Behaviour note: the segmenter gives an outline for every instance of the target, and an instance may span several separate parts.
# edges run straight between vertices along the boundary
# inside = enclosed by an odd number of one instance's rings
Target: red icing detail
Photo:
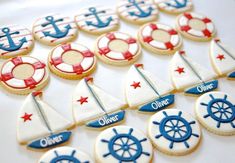
[[[214,41],[216,42],[220,42],[220,39],[219,38],[215,38]]]
[[[172,29],[169,31],[167,32],[171,35],[175,35],[178,34],[177,31],[176,31],[173,29]]]
[[[128,51],[126,52],[124,52],[123,55],[125,59],[129,60],[133,59],[133,55]]]
[[[69,50],[71,50],[71,44],[64,44],[61,46],[62,48],[65,52]]]
[[[135,64],[135,67],[143,67],[143,64]]]
[[[182,50],[180,51],[179,52],[180,55],[184,55],[185,53],[186,52]]]
[[[42,93],[41,91],[36,91],[38,92],[34,92],[31,94],[35,97],[39,95],[40,95],[41,97]]]
[[[124,40],[129,44],[131,44],[136,43],[136,39],[132,38],[128,38],[130,39]]]
[[[169,49],[173,50],[174,48],[174,47],[171,42],[166,42],[165,45],[167,48],[168,49]]]
[[[32,114],[29,114],[25,113],[21,118],[22,118],[24,122],[29,121],[33,120],[31,118]]]
[[[186,32],[190,30],[192,28],[190,26],[186,25],[187,26],[182,26],[180,27],[181,31],[185,31]]]
[[[20,57],[15,57],[17,58],[12,58],[11,60],[15,66],[16,66],[23,63],[22,58]]]
[[[147,42],[148,43],[152,41],[154,39],[150,36],[147,36],[143,38],[144,42]]]
[[[140,89],[141,85],[140,87],[140,82],[137,82],[133,81],[133,84],[129,85],[131,86],[135,89],[139,87]]]
[[[84,57],[93,57],[95,55],[89,50],[85,51],[83,51],[82,54]]]
[[[84,103],[88,103],[87,99],[89,98],[87,97],[83,97],[81,96],[79,100],[76,101],[80,102],[80,106],[81,105]]]
[[[76,74],[82,74],[84,71],[81,65],[79,64],[77,65],[73,65],[73,69]]]
[[[179,74],[184,73],[185,73],[184,68],[182,67],[178,67],[175,71],[179,73]]]
[[[203,33],[206,37],[211,37],[211,32],[207,29],[205,29],[202,31]]]
[[[221,61],[225,59],[225,56],[222,54],[218,54],[216,58],[220,60]]]
[[[188,20],[189,18],[189,20],[193,18],[191,14],[189,13],[184,13],[184,15]]]
[[[56,66],[62,63],[63,62],[62,57],[59,57],[55,58],[51,58],[51,64],[55,66]]]
[[[153,30],[157,30],[158,28],[156,24],[149,24],[150,28]]]
[[[109,33],[105,35],[107,36],[105,37],[109,38],[110,42],[111,41],[115,39],[117,38],[115,37],[114,33]]]
[[[45,64],[39,61],[35,63],[34,62],[33,67],[36,69],[40,69],[45,67]]]
[[[6,74],[1,74],[1,79],[2,81],[6,81],[11,79],[15,77],[13,75],[12,73],[4,73]]]
[[[29,78],[24,80],[26,87],[29,87],[31,89],[35,88],[37,83],[32,77]]]
[[[201,20],[205,23],[208,23],[212,21],[208,18],[205,18]]]
[[[87,82],[91,81],[92,82],[93,81],[93,77],[86,77],[85,80]]]
[[[102,47],[104,48],[99,48],[99,52],[101,55],[105,55],[111,51],[109,48],[110,47]]]

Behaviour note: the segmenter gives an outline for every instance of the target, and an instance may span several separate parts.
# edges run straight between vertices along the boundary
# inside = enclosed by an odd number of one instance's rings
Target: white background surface
[[[0,25],[15,24],[21,24],[31,29],[33,23],[36,18],[42,15],[55,12],[67,14],[72,17],[83,7],[99,4],[115,8],[116,0],[42,0],[38,1],[30,0],[0,0]],[[0,163],[33,163],[37,161],[43,153],[28,150],[23,146],[17,144],[16,137],[16,119],[18,111],[25,97],[9,94],[0,87],[0,130],[1,134],[0,139]],[[225,163],[234,162],[235,142],[235,136],[226,137],[214,135],[202,128],[203,136],[202,141],[198,149],[190,155],[178,157],[169,156],[154,150],[154,162],[167,163],[173,162],[182,163],[186,162],[199,163]],[[235,39],[235,1],[231,0],[194,0],[194,11],[205,14],[213,20],[218,31],[217,35],[224,42],[235,48],[234,37]],[[71,109],[71,95],[78,81],[70,81],[59,78],[52,74],[49,85],[44,90],[44,100],[55,108],[67,118],[72,120]],[[95,79],[95,83],[108,92],[113,95],[124,100],[124,92],[123,83],[125,75],[129,67],[116,67],[103,64],[99,60],[97,70],[93,75]],[[169,81],[168,70],[168,66],[171,56],[162,56],[150,53],[144,50],[141,59],[137,62],[145,64],[145,69],[153,73],[160,78]],[[93,147],[95,139],[99,132],[90,130],[80,126],[73,129],[73,135],[69,145],[80,149],[87,152],[94,158]],[[207,42],[199,43],[184,39],[183,48],[187,53],[191,57],[205,66],[212,70],[210,65],[208,53],[209,43]],[[124,124],[138,128],[146,133],[147,122],[150,115],[141,114],[136,111],[127,110],[126,121]],[[177,93],[175,106],[194,115],[194,105],[196,98],[185,96],[181,93]],[[35,48],[30,55],[34,56],[46,62],[48,54],[51,48],[36,42]],[[225,79],[219,79],[219,90],[223,91],[235,96],[234,88],[235,81],[229,81]],[[81,43],[92,48],[96,37],[80,32],[79,36],[75,42]],[[136,37],[138,26],[132,25],[121,21],[121,26],[120,31],[127,32]],[[175,17],[161,12],[158,21],[173,26],[175,25]],[[1,65],[4,60],[0,60]]]

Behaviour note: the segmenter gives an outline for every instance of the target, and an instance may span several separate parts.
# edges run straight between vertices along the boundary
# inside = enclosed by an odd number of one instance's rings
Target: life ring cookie
[[[34,44],[34,40],[32,36],[30,31],[26,28],[22,26],[18,25],[11,25],[9,26],[4,26],[0,27],[0,58],[6,59],[9,58],[20,55],[24,55],[28,53],[32,50]]]
[[[52,46],[71,41],[75,39],[77,35],[77,28],[75,22],[70,18],[66,16],[58,14],[50,14],[52,15],[47,15],[36,20],[36,21],[33,26],[33,32],[35,39],[39,41],[44,44]]]
[[[75,148],[71,147],[63,146],[65,147],[58,147],[50,150],[43,155],[38,162],[39,163],[53,163],[64,162],[71,163],[93,163],[92,159],[85,153]]]
[[[59,45],[52,50],[48,58],[48,64],[51,71],[57,75],[63,78],[70,79],[78,79],[88,75],[92,73],[94,70],[96,66],[96,59],[93,53],[86,47],[80,44],[70,43],[65,44]]]
[[[129,35],[124,33],[118,32],[110,32],[99,37],[96,42],[95,49],[95,53],[98,57],[100,59],[106,63],[109,64],[117,65],[121,66],[122,65],[126,65],[135,62],[139,57],[141,53],[141,48],[139,44],[136,39]]]
[[[120,0],[117,7],[117,11],[118,13],[122,19],[132,23],[139,24],[143,24],[149,22],[154,21],[157,19],[158,13],[157,6],[150,0]]]
[[[112,31],[117,30],[119,26],[119,19],[115,12],[112,9],[104,7],[91,7],[83,9],[75,16],[75,22],[76,22],[78,27],[82,30],[92,34],[100,34]]]
[[[177,28],[184,36],[196,41],[206,41],[210,40],[214,36],[216,32],[213,22],[208,17],[195,13],[189,13],[187,12],[182,14],[177,17],[177,21],[176,26]]]
[[[159,150],[167,154],[174,155],[184,155],[189,153],[193,151],[198,145],[200,141],[201,137],[201,130],[199,125],[197,121],[196,121],[188,114],[187,113],[177,109],[166,109],[168,110],[163,110],[153,115],[150,119],[148,127],[148,133],[150,138],[152,142],[156,147]]]
[[[153,154],[152,153],[152,146],[149,139],[141,132],[136,129],[133,128],[128,126],[117,126],[115,127],[109,128],[100,133],[96,140],[95,147],[95,152],[96,160],[101,163],[109,163],[128,162],[143,163],[147,163],[151,162]]]
[[[178,32],[171,27],[163,24],[157,23],[150,23],[145,25],[144,25],[140,28],[138,33],[138,37],[142,45],[147,49],[155,53],[164,54],[172,54],[180,48],[182,44],[182,39]]]
[[[195,111],[196,115],[197,118],[204,127],[210,131],[216,134],[221,135],[234,135],[235,133],[235,99],[231,96],[226,93],[222,92],[209,92],[199,97],[196,103]]]
[[[177,14],[185,12],[191,10],[193,8],[193,4],[191,0],[155,0],[155,2],[160,10],[166,12],[170,14]]]
[[[27,94],[35,90],[39,90],[43,88],[47,83],[49,78],[48,73],[46,67],[46,65],[37,59],[32,57],[26,56],[21,56],[23,57],[18,57],[10,59],[3,64],[0,71],[0,79],[1,83],[5,89],[13,93],[18,94]]]

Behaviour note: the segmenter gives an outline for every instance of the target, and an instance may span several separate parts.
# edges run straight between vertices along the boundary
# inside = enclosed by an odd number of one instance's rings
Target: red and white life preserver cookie
[[[188,12],[180,15],[177,20],[177,25],[180,31],[184,34],[192,38],[202,40],[207,40],[214,36],[215,34],[215,28],[213,22],[207,17],[199,14],[193,13],[188,13]]]
[[[13,58],[9,60],[4,63],[1,69],[1,74],[0,78],[2,83],[6,85],[8,87],[15,89],[25,89],[29,88],[30,89],[34,89],[47,75],[45,64],[35,58],[27,56],[28,57],[24,56],[25,57],[19,57]],[[25,78],[22,77],[20,78],[15,75],[17,75],[16,73],[18,72],[15,72],[18,66],[22,66],[20,65],[26,65],[30,66],[31,75]],[[25,73],[29,72],[29,69],[25,68],[21,70],[21,74],[23,70]]]
[[[97,56],[107,63],[119,65],[124,65],[130,63],[131,63],[136,60],[139,55],[141,51],[140,46],[136,39],[127,34],[119,32],[110,32],[110,33],[103,35],[99,37],[96,45],[96,50]]]

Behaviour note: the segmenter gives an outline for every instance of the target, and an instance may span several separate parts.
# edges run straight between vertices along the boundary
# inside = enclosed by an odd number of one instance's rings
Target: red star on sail
[[[224,56],[223,54],[218,54],[216,58],[220,60],[221,61],[226,58]]]
[[[177,71],[179,74],[184,73],[185,73],[185,72],[183,67],[179,67],[174,71]]]
[[[80,106],[81,105],[84,103],[88,103],[87,98],[88,100],[88,97],[84,97],[80,96],[82,97],[78,100],[76,101],[80,102]]]
[[[142,86],[140,86],[140,82],[135,82],[134,80],[133,84],[130,85],[131,87],[132,85],[135,90],[137,88]]]
[[[31,118],[32,114],[29,114],[25,113],[24,116],[20,117],[24,120],[24,122],[33,120]]]

